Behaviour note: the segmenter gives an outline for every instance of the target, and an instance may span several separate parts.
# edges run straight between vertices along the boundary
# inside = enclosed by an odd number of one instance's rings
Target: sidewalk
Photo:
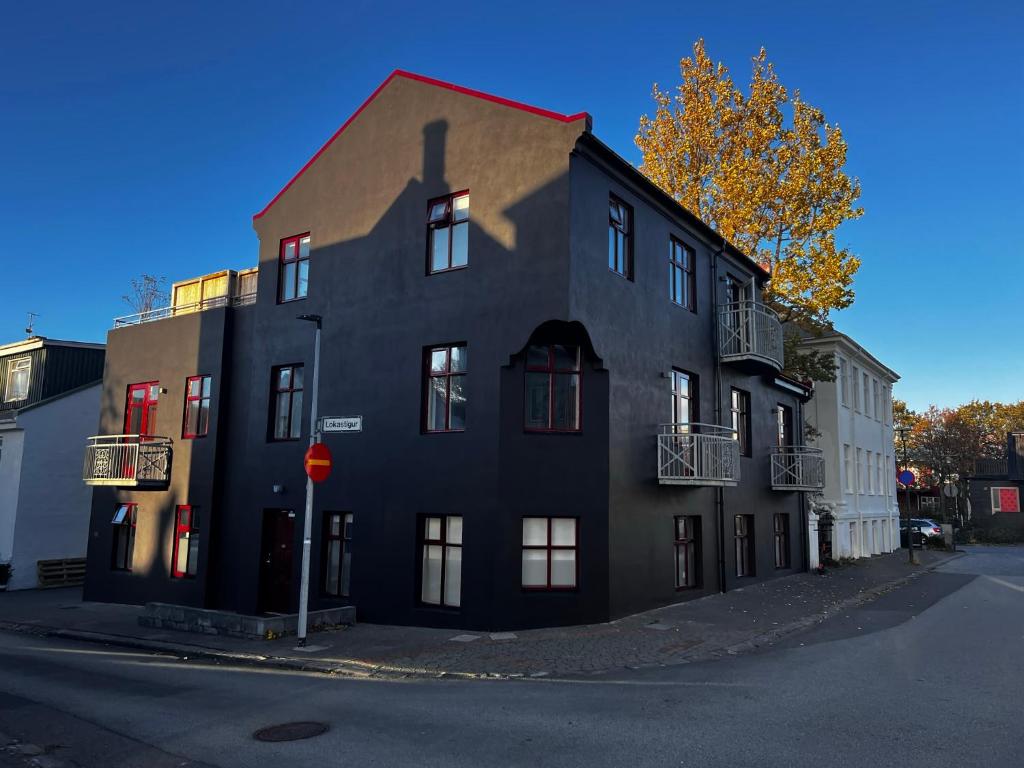
[[[312,634],[307,649],[296,650],[294,637],[265,641],[192,634],[138,626],[141,607],[81,602],[81,589],[32,590],[0,594],[0,629],[121,645],[177,655],[366,677],[444,676],[461,677],[537,677],[591,674],[704,660],[750,650],[825,620],[832,614],[870,600],[959,555],[927,551],[919,552],[921,567],[908,566],[904,550],[830,570],[827,575],[799,574],[602,624],[493,634],[367,624]]]

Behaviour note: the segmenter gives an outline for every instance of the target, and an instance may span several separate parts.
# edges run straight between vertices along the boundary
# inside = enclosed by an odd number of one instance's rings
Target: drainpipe
[[[722,424],[722,384],[720,351],[720,330],[718,283],[718,261],[725,247],[721,245],[717,251],[713,251],[711,267],[712,277],[710,282],[712,315],[712,336],[714,360],[714,417],[716,426]],[[725,553],[725,517],[724,488],[720,486],[715,489],[716,526],[720,593],[727,593]]]
[[[800,507],[800,514],[802,538],[802,560],[801,565],[804,572],[809,571],[809,522],[807,508],[807,491],[799,491]],[[805,445],[804,432],[804,417],[803,413],[804,403],[802,399],[797,398],[797,422],[800,432],[799,445]]]

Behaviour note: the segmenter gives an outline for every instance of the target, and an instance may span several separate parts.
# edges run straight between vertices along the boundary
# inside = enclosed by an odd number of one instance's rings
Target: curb
[[[240,665],[324,674],[353,679],[402,680],[421,679],[472,680],[527,680],[533,679],[522,673],[484,673],[445,671],[371,663],[352,659],[328,661],[227,651],[195,645],[142,639],[136,637],[80,630],[73,630],[16,622],[0,621],[0,631],[72,640],[147,651],[177,657],[182,660],[198,658]],[[598,676],[620,671],[668,667],[735,656],[778,641],[785,637],[820,623],[843,611],[862,605],[898,588],[954,559],[964,556],[965,552],[956,552],[915,572],[865,590],[826,609],[781,627],[774,628],[727,647],[702,650],[698,648],[665,662],[633,665],[588,673],[571,673],[554,677],[537,678],[549,682],[572,678]]]

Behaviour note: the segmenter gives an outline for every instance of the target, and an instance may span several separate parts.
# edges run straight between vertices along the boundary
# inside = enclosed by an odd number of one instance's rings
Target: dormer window
[[[5,402],[14,402],[28,399],[31,374],[31,357],[23,357],[9,361],[8,366],[4,396]]]

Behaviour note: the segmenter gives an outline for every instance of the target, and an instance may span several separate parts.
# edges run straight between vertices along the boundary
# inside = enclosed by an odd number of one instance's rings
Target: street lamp
[[[917,565],[916,558],[914,552],[912,529],[910,485],[905,484],[907,507],[907,536],[909,559],[910,565]],[[909,470],[908,454],[906,440],[906,434],[910,431],[910,427],[904,424],[901,424],[894,427],[894,431],[898,434],[900,442],[902,446],[903,460],[903,470]]]
[[[307,472],[304,521],[303,522],[303,538],[299,608],[297,632],[299,647],[304,647],[306,643],[308,616],[308,602],[313,500],[313,482]],[[315,314],[301,314],[295,319],[316,323],[315,337],[309,443],[311,447],[317,440],[317,413],[322,316]]]

